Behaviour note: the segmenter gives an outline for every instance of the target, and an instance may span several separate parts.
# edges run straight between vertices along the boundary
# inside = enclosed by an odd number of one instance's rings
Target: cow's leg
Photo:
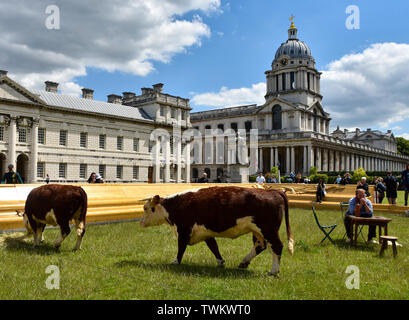
[[[54,248],[58,250],[61,245],[61,244],[64,240],[69,234],[70,232],[69,221],[64,221],[64,222],[60,224],[60,234],[57,240],[54,245]]]
[[[180,264],[182,260],[184,253],[189,242],[190,234],[192,232],[184,230],[179,230],[178,228],[178,251],[176,260],[172,263],[175,264]]]
[[[41,243],[44,242],[44,238],[43,233],[46,226],[45,224],[41,223],[37,223],[37,227],[35,235],[37,243],[37,244],[34,245],[38,245],[41,241]]]
[[[76,220],[76,226],[77,240],[76,245],[74,249],[75,250],[81,250],[81,246],[83,237],[85,233],[85,225],[84,221],[80,221]]]
[[[253,247],[246,257],[243,259],[239,265],[239,268],[247,268],[249,265],[252,259],[262,252],[266,249],[266,242],[261,235],[254,233],[253,234]]]
[[[209,239],[205,240],[206,243],[209,248],[216,258],[218,265],[218,267],[224,267],[225,263],[225,262],[221,255],[219,251],[218,245],[214,237]]]
[[[271,272],[268,274],[273,276],[277,276],[280,270],[280,262],[283,246],[278,234],[278,230],[276,230],[272,239],[270,240],[268,239],[270,249],[272,250],[273,259]]]

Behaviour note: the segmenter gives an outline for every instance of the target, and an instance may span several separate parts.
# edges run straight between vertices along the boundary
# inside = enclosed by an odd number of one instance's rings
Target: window
[[[139,178],[139,167],[137,166],[133,166],[133,178],[134,180],[138,180]]]
[[[140,151],[139,150],[139,138],[134,138],[133,141],[133,150],[136,152]]]
[[[81,179],[85,179],[86,178],[87,166],[86,164],[80,164],[80,169],[79,176]]]
[[[279,105],[275,105],[272,109],[272,128],[273,130],[277,130],[282,129],[282,121],[281,110],[281,106]]]
[[[160,116],[164,117],[165,115],[165,107],[161,106],[160,109]]]
[[[170,154],[174,154],[174,137],[172,136],[170,136]]]
[[[205,129],[210,130],[211,129],[211,125],[207,125],[206,124]]]
[[[160,169],[160,180],[162,180],[163,182],[164,178],[164,169],[162,166]]]
[[[38,162],[37,165],[37,177],[40,178],[44,178],[44,163],[42,162]]]
[[[4,141],[4,126],[0,126],[0,141]]]
[[[186,111],[182,110],[181,113],[181,120],[186,120]]]
[[[209,168],[205,168],[204,170],[207,175],[207,178],[210,179],[211,177],[211,170]]]
[[[65,163],[59,163],[59,178],[66,178],[67,164]]]
[[[100,164],[98,169],[98,173],[100,174],[102,178],[105,178],[106,174],[106,166],[102,164]]]
[[[310,77],[310,73],[307,73],[307,86],[308,90],[310,90],[311,84]]]
[[[238,128],[238,124],[236,123],[231,123],[231,129],[235,131],[237,134]]]
[[[192,177],[193,179],[197,179],[199,174],[198,171],[198,169],[197,168],[193,168],[192,171]]]
[[[25,143],[27,142],[27,128],[25,127],[19,127],[18,130],[18,142]]]
[[[279,90],[279,80],[278,76],[279,75],[275,76],[276,80],[275,82],[276,86],[276,92],[280,91]]]
[[[286,90],[286,75],[284,72],[282,75],[282,90]]]
[[[119,165],[118,164],[116,171],[116,178],[118,179],[122,179],[123,175],[123,166]]]
[[[46,129],[44,128],[38,128],[38,142],[39,144],[43,144],[43,146],[46,142]]]
[[[295,89],[295,74],[296,73],[292,72],[290,74],[290,83],[291,89]]]
[[[59,145],[64,146],[68,145],[67,144],[67,131],[61,130],[60,132],[60,136]]]
[[[123,146],[123,137],[117,137],[117,150],[122,150]]]
[[[219,128],[223,133],[224,131],[224,124],[218,124],[217,128],[218,126],[218,130]]]
[[[101,149],[105,149],[106,145],[106,135],[100,135],[99,138],[99,148]]]
[[[148,151],[151,152],[152,152],[153,148],[153,144],[154,145],[152,140],[149,140],[148,145]]]
[[[87,133],[83,132],[81,133],[80,134],[80,147],[85,148],[87,147]]]
[[[173,108],[171,108],[171,118],[176,118],[176,110]]]

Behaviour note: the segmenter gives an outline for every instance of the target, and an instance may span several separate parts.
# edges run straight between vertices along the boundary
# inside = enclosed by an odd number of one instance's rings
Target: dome
[[[285,55],[289,56],[290,58],[294,58],[313,59],[310,48],[304,42],[297,39],[289,39],[279,47],[279,48],[276,52],[275,56],[275,60],[277,60],[280,56]]]

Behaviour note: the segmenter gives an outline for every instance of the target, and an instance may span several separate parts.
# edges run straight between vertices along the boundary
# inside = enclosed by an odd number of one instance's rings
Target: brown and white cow
[[[34,189],[30,192],[27,198],[23,215],[23,219],[24,225],[27,230],[28,234],[34,234],[34,246],[37,246],[43,239],[42,234],[47,223],[54,226],[59,226],[60,230],[60,234],[54,246],[57,250],[70,232],[70,228],[69,224],[71,220],[75,220],[77,239],[75,250],[81,249],[82,239],[85,233],[85,221],[87,209],[87,194],[81,187],[66,185],[48,184]]]
[[[288,206],[288,200],[284,192],[274,190],[254,189],[228,186],[226,187],[213,187],[190,191],[162,198],[157,195],[145,203],[143,216],[140,223],[142,227],[155,226],[166,223],[174,228],[178,241],[178,253],[174,264],[180,264],[187,245],[193,245],[199,242],[204,241],[215,256],[219,266],[224,266],[224,261],[219,251],[215,237],[235,238],[247,233],[253,232],[253,248],[240,264],[239,268],[247,268],[252,259],[268,247],[272,250],[273,258],[272,270],[269,275],[277,275],[280,268],[280,261],[283,245],[279,237],[279,229],[284,215],[287,229],[288,249],[292,255],[294,248],[294,242],[289,223]]]

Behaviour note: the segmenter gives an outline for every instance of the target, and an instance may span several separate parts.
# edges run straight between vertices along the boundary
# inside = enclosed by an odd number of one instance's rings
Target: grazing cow
[[[239,268],[247,268],[252,259],[268,247],[272,250],[273,258],[272,270],[269,275],[277,275],[280,267],[280,261],[283,245],[279,237],[279,230],[284,214],[287,229],[288,249],[292,255],[294,248],[294,242],[289,223],[288,206],[288,201],[285,193],[275,190],[254,189],[228,186],[226,187],[213,187],[190,191],[162,198],[157,195],[145,203],[143,216],[140,223],[143,227],[159,225],[166,222],[173,227],[178,240],[178,254],[174,264],[180,264],[187,245],[193,245],[199,242],[204,241],[215,256],[219,266],[223,266],[224,262],[217,245],[215,237],[236,238],[241,235],[251,232],[253,233],[253,247],[249,254],[241,261]]]
[[[28,234],[34,233],[34,246],[37,246],[42,239],[42,234],[47,223],[54,226],[59,226],[60,230],[60,235],[54,245],[57,250],[70,232],[69,222],[74,219],[76,225],[77,239],[75,250],[81,249],[82,239],[85,233],[85,221],[87,209],[87,193],[80,187],[65,185],[49,184],[33,189],[28,196],[25,205],[25,210],[23,214],[23,221]]]

